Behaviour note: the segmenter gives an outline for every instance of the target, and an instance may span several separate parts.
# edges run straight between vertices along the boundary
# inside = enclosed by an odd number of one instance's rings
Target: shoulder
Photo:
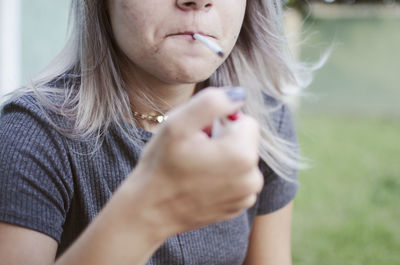
[[[54,118],[50,111],[47,111],[34,94],[33,92],[26,92],[26,93],[15,96],[7,101],[1,106],[1,110],[0,115],[2,121],[7,120],[11,117],[15,119],[17,118],[22,120],[35,118],[39,121],[46,122],[47,118],[50,114]]]
[[[32,93],[25,93],[7,101],[2,105],[0,115],[0,156],[6,156],[11,153],[30,154],[39,155],[45,157],[56,152],[65,157],[65,141],[63,135],[57,131],[56,127],[61,119],[56,115],[46,109]]]
[[[34,95],[30,94],[25,94],[10,100],[3,105],[0,114],[0,159],[10,157],[8,161],[12,163],[1,164],[3,169],[7,171],[12,170],[12,168],[22,168],[29,160],[33,163],[46,164],[53,163],[59,166],[64,165],[67,161],[68,153],[65,138],[56,128],[56,124],[60,119],[54,114],[43,107]]]
[[[11,113],[21,111],[25,111],[35,113],[40,113],[40,107],[39,107],[37,98],[35,97],[33,93],[25,92],[27,93],[19,94],[14,96],[10,99],[5,102],[1,107],[1,116],[7,115]]]
[[[1,108],[0,117],[0,126],[1,136],[5,136],[11,139],[16,140],[25,136],[30,135],[30,137],[34,137],[40,130],[46,128],[48,124],[44,113],[39,105],[33,95],[28,94],[24,94],[9,100],[4,103]],[[3,147],[5,143],[3,141],[2,145]]]
[[[57,99],[54,97],[47,96],[31,91],[25,91],[14,94],[14,96],[2,104],[0,108],[0,123],[3,125],[7,124],[12,127],[19,126],[28,129],[40,128],[48,132],[61,137],[61,131],[70,129],[70,123],[66,117],[59,114],[60,110],[56,107],[62,104],[56,104]]]
[[[73,194],[73,184],[68,152],[63,137],[51,125],[46,112],[34,96],[29,94],[24,94],[8,101],[2,107],[0,119],[0,221],[25,227],[47,234],[60,241],[63,223]]]

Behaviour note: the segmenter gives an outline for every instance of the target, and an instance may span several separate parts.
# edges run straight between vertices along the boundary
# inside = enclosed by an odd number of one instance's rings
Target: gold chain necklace
[[[139,118],[143,120],[155,122],[160,124],[161,123],[166,120],[167,120],[168,116],[166,115],[150,115],[142,114],[138,112],[134,111],[136,112],[133,112],[133,116]]]

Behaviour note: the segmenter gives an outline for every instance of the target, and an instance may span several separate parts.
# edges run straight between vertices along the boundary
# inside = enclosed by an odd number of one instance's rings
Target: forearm
[[[86,264],[106,265],[111,264],[126,264],[133,265],[145,264],[161,244],[165,241],[168,236],[160,227],[154,227],[154,223],[150,222],[144,218],[141,211],[146,210],[138,203],[132,202],[128,192],[121,189],[114,196],[93,222],[70,248],[57,260],[56,265],[75,264],[73,265]]]

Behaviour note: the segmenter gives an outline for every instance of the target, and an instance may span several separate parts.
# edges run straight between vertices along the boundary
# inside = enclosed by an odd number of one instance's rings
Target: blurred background
[[[400,265],[400,0],[364,0],[318,1],[304,2],[295,0],[287,3],[285,16],[288,36],[291,41],[294,54],[306,62],[316,62],[332,44],[334,48],[325,66],[315,74],[315,80],[302,97],[296,99],[296,113],[299,138],[303,154],[311,160],[311,168],[300,173],[301,186],[296,200],[293,221],[293,248],[294,264],[303,265]],[[0,0],[1,5],[0,44],[0,102],[4,94],[27,82],[41,70],[60,51],[66,38],[69,0]],[[301,40],[301,45],[293,45]]]
[[[325,66],[316,72],[314,82],[305,92],[303,97],[298,99],[297,116],[298,133],[303,154],[311,160],[311,168],[300,173],[300,190],[295,202],[293,222],[293,243],[294,265],[318,265],[391,265],[400,264],[400,82],[400,2],[390,1],[373,1],[354,0],[328,3],[321,1],[312,1],[308,3],[297,1],[289,2],[287,31],[290,38],[294,31],[300,31],[304,41],[300,47],[296,47],[302,60],[309,62],[315,61],[333,44],[333,51]],[[292,26],[294,21],[298,21],[293,25],[301,25],[300,29]]]

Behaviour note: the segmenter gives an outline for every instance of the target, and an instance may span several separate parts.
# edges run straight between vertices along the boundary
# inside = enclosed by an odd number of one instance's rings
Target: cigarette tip
[[[216,53],[218,54],[217,55],[222,58],[224,57],[224,52],[220,51]]]

